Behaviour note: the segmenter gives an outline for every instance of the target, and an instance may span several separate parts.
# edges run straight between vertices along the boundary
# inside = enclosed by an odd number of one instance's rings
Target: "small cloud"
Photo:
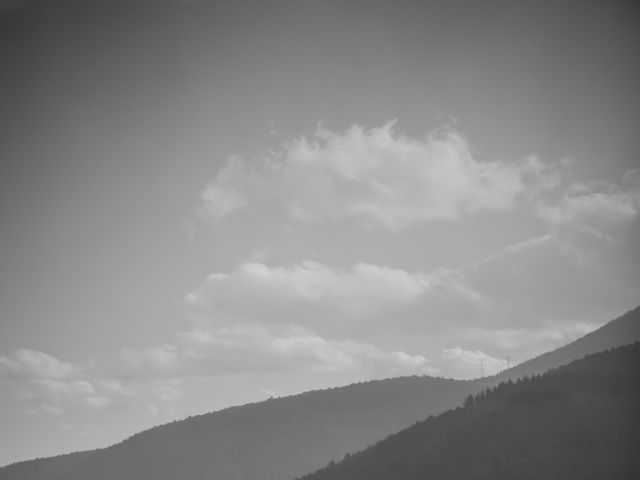
[[[19,379],[43,379],[60,380],[70,378],[80,373],[82,368],[60,360],[52,356],[42,352],[26,349],[20,349],[10,357],[0,356],[0,375],[4,375]]]
[[[236,189],[217,185],[209,185],[202,193],[202,200],[204,204],[204,213],[218,220],[227,216],[245,206],[248,202],[242,193]]]
[[[102,409],[114,404],[114,399],[131,394],[132,390],[117,380],[93,376],[90,366],[80,366],[63,361],[43,352],[26,349],[20,349],[10,356],[0,356],[0,382],[4,382],[10,387],[17,398],[25,402],[28,413],[39,414],[61,415],[68,408],[83,407],[93,409]]]
[[[250,256],[248,260],[250,262],[263,263],[267,261],[271,255],[273,249],[269,246],[265,246],[267,247],[257,248],[252,251]]]
[[[192,219],[185,221],[182,226],[183,231],[186,235],[188,243],[192,243],[195,239],[197,234],[197,229],[196,224]]]
[[[166,419],[175,419],[176,414],[176,410],[174,407],[170,407],[166,405],[159,405],[153,402],[151,402],[146,405],[146,410],[151,416],[156,417],[162,417],[166,422]]]
[[[175,402],[182,398],[183,394],[182,390],[180,386],[180,382],[174,379],[163,379],[165,380],[156,381],[151,389],[154,396],[162,402]]]
[[[168,372],[180,368],[180,363],[179,352],[175,346],[170,344],[165,344],[142,350],[138,350],[127,348],[123,348],[122,353],[122,357],[128,370],[141,370],[147,367],[158,368]]]
[[[515,253],[534,248],[551,240],[554,238],[552,234],[547,234],[541,236],[533,237],[509,246],[505,250],[510,253]]]
[[[42,404],[39,406],[40,410],[46,413],[53,415],[58,416],[62,415],[63,411],[63,410],[60,406],[51,404]]]
[[[109,398],[99,395],[93,395],[85,397],[84,401],[90,408],[95,409],[102,409],[108,406],[110,402]]]
[[[463,268],[462,271],[476,271],[488,266],[497,262],[506,260],[511,256],[518,255],[546,244],[555,239],[553,233],[540,236],[532,237],[507,246],[497,253],[491,255]],[[520,267],[515,267],[518,271],[522,271]]]
[[[71,424],[64,422],[60,422],[60,426],[65,430],[70,431],[75,431],[75,429]]]
[[[221,220],[247,205],[249,200],[248,199],[249,181],[252,176],[251,172],[247,172],[243,160],[238,157],[232,157],[227,162],[223,168],[217,175],[215,181],[207,186],[201,194],[201,207],[199,211],[200,215],[207,216],[216,220]]]
[[[111,379],[106,379],[100,378],[94,382],[96,386],[99,390],[103,391],[109,394],[124,396],[129,396],[135,394],[135,389],[119,380]]]
[[[95,435],[99,434],[96,428],[86,425],[82,426],[78,426],[70,423],[61,421],[59,424],[63,430],[83,435]]]
[[[147,411],[153,416],[158,416],[160,413],[160,411],[157,405],[153,403],[151,403],[147,405]]]

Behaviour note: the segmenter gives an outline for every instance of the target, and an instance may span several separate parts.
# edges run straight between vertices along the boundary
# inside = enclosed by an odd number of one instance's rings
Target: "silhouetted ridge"
[[[405,480],[423,478],[438,480],[461,479],[636,479],[640,462],[636,446],[640,431],[640,342],[635,344],[592,355],[543,375],[505,382],[466,399],[463,406],[426,420],[390,437],[370,448],[302,478],[306,480],[373,480],[384,479]]]

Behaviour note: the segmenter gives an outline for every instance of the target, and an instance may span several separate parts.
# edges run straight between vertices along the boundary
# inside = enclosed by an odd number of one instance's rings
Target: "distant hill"
[[[93,480],[112,479],[125,480],[200,479],[233,480],[289,480],[322,467],[332,460],[341,460],[346,453],[359,451],[388,436],[432,415],[436,415],[461,404],[465,397],[510,377],[542,372],[584,356],[616,345],[640,340],[640,307],[573,343],[515,367],[496,376],[474,381],[467,381],[415,376],[367,382],[333,389],[305,393],[227,409],[160,426],[137,434],[114,446],[89,452],[17,463],[0,469],[0,480]]]
[[[4,467],[0,469],[0,478],[4,479],[21,480],[65,478],[64,475],[76,466],[90,457],[99,450],[91,450],[93,451],[78,452],[51,457],[19,462]]]
[[[394,379],[375,381],[270,400],[193,417],[147,430],[111,447],[95,451],[62,473],[57,469],[49,474],[46,468],[35,469],[31,464],[49,465],[49,459],[17,464],[0,470],[0,479],[59,480],[90,479],[94,480],[195,479],[290,479],[321,467],[332,459],[340,459],[347,452],[363,449],[392,432],[396,432],[429,415],[441,412],[462,401],[467,394],[475,389],[471,382],[427,377],[404,377]],[[23,474],[29,467],[30,475]]]
[[[564,479],[634,479],[640,471],[640,457],[637,453],[637,442],[640,432],[640,343],[592,355],[543,375],[514,382],[508,381],[466,400],[464,406],[430,418],[386,439],[370,448],[307,476],[302,480],[410,480],[426,478],[437,480]]]

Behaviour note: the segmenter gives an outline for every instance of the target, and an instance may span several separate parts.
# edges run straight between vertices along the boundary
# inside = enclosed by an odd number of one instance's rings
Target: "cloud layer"
[[[472,246],[479,231],[474,212],[502,212],[486,224],[511,238],[486,254],[450,267],[421,268],[419,258],[435,255],[418,242],[401,243],[412,249],[411,268],[401,268],[391,261],[377,263],[344,254],[342,262],[290,255],[289,262],[281,262],[281,237],[262,239],[234,258],[231,267],[217,268],[180,301],[185,316],[175,335],[158,344],[123,347],[110,377],[87,365],[77,365],[34,350],[21,349],[8,356],[0,356],[0,381],[10,384],[32,413],[59,415],[71,408],[98,410],[116,406],[136,398],[153,415],[174,411],[177,401],[188,395],[187,387],[204,379],[319,376],[356,380],[411,374],[440,374],[459,377],[478,377],[480,361],[488,375],[502,370],[507,354],[517,362],[571,340],[594,328],[596,320],[638,293],[631,273],[628,285],[620,281],[621,261],[614,249],[625,227],[636,221],[640,212],[640,184],[638,171],[627,172],[620,183],[576,181],[571,171],[571,162],[543,163],[533,156],[515,161],[477,161],[462,134],[443,129],[418,140],[396,133],[391,123],[378,128],[351,127],[341,134],[320,129],[312,140],[302,138],[284,144],[280,152],[258,161],[232,156],[203,192],[200,214],[224,229],[226,218],[254,208],[272,220],[288,221],[287,233],[310,223],[331,222],[331,232],[341,236],[347,223],[365,226],[366,237],[347,232],[340,244],[382,238],[393,247],[400,238],[423,239],[440,225],[455,226],[465,233],[463,247]],[[507,223],[517,216],[527,220],[528,235],[523,236]],[[614,291],[602,287],[614,279],[619,287]],[[375,235],[374,229],[390,230],[395,235]],[[463,228],[467,221],[476,222],[470,229]],[[359,244],[349,252],[359,254]]]
[[[463,135],[451,129],[439,129],[419,140],[395,132],[393,122],[369,130],[356,125],[337,133],[319,127],[312,139],[303,137],[283,144],[281,150],[261,159],[230,158],[202,194],[201,214],[218,222],[244,211],[268,206],[270,214],[305,224],[327,222],[337,225],[352,223],[394,232],[397,238],[416,234],[411,227],[429,225],[433,230],[440,220],[462,224],[476,212],[495,212],[508,223],[510,211],[526,219],[538,233],[504,245],[502,249],[464,266],[424,271],[360,262],[338,268],[313,259],[282,265],[266,265],[264,257],[238,264],[232,271],[211,273],[203,284],[184,298],[192,319],[196,318],[197,331],[209,339],[211,348],[238,351],[240,344],[263,355],[262,365],[284,358],[275,346],[291,339],[291,345],[304,344],[321,359],[323,349],[349,350],[346,341],[368,346],[353,350],[362,353],[388,332],[401,345],[410,335],[429,336],[453,329],[475,332],[463,346],[451,340],[423,357],[460,366],[484,352],[469,347],[475,337],[496,340],[483,342],[484,348],[505,351],[504,331],[520,332],[533,341],[530,351],[564,340],[548,337],[549,324],[560,330],[582,324],[571,306],[587,292],[593,300],[584,303],[607,304],[599,280],[577,281],[588,264],[594,279],[614,275],[604,264],[590,261],[603,254],[612,262],[619,261],[607,251],[618,230],[636,220],[640,209],[640,184],[637,171],[626,172],[620,184],[601,181],[579,181],[572,172],[573,161],[543,162],[534,156],[502,161],[479,161]],[[496,222],[491,224],[508,232],[514,228]],[[501,363],[486,356],[487,366]],[[563,283],[563,295],[559,295],[559,283]],[[394,359],[381,351],[379,357]],[[239,356],[233,362],[244,364]]]

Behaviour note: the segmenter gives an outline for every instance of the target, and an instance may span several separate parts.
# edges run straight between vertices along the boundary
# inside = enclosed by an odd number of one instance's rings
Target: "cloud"
[[[44,414],[62,415],[67,407],[82,407],[95,410],[109,407],[116,400],[132,393],[131,389],[115,379],[107,379],[99,377],[92,378],[89,367],[76,365],[62,360],[40,351],[25,349],[21,349],[8,356],[0,356],[0,381],[11,387],[16,397],[26,402],[28,411],[34,414]]]
[[[591,268],[600,258],[604,258],[629,237],[629,227],[637,222],[640,212],[640,170],[636,169],[625,172],[619,185],[603,181],[579,182],[565,175],[565,180],[558,188],[539,198],[532,204],[533,213],[545,222],[553,236],[557,239],[564,255],[582,268]]]
[[[40,412],[60,415],[68,408],[84,407],[93,410],[98,410],[108,407],[114,399],[103,392],[91,381],[82,379],[66,380],[34,379],[25,379],[16,386],[18,397],[27,400],[32,412]]]
[[[187,306],[218,325],[234,324],[238,322],[268,325],[295,325],[335,334],[339,331],[372,328],[379,322],[387,322],[391,318],[401,321],[402,317],[420,311],[422,303],[455,301],[461,303],[478,302],[482,300],[479,295],[467,286],[453,272],[441,271],[429,274],[363,263],[356,264],[347,269],[333,268],[319,262],[307,260],[290,266],[269,266],[263,263],[249,262],[240,265],[230,273],[216,273],[209,275],[204,284],[184,299]]]
[[[205,377],[273,372],[355,372],[365,375],[384,375],[419,373],[435,373],[434,369],[423,356],[408,354],[402,351],[386,352],[368,343],[345,340],[328,339],[310,331],[298,328],[292,328],[280,334],[274,333],[263,327],[242,325],[234,327],[210,328],[199,327],[182,333],[174,346],[154,346],[144,349],[125,349],[123,360],[131,371],[137,372],[141,377],[175,379],[190,377]],[[157,354],[158,350],[171,350],[172,362],[168,363]]]
[[[549,234],[541,235],[510,245],[493,255],[460,270],[464,283],[486,299],[486,308],[473,310],[467,328],[475,328],[480,325],[490,331],[501,328],[526,329],[551,324],[556,331],[580,321],[590,324],[624,313],[624,308],[631,308],[637,301],[637,271],[636,264],[637,242],[633,238],[633,232],[619,235],[614,243],[601,241],[590,236],[584,237],[578,233],[556,231]],[[576,250],[570,253],[566,250],[574,245]],[[534,340],[523,332],[523,338]]]
[[[169,374],[179,372],[182,368],[181,352],[173,345],[169,344],[163,344],[144,349],[139,350],[127,348],[123,348],[122,353],[122,357],[128,370],[135,371],[139,371],[149,368],[157,369]]]
[[[541,188],[550,178],[548,169],[533,157],[515,162],[486,162],[475,160],[463,135],[451,130],[435,131],[425,139],[412,139],[393,131],[394,121],[381,127],[368,130],[356,125],[339,134],[319,128],[312,140],[303,137],[284,145],[282,152],[258,161],[249,161],[237,156],[230,158],[214,180],[203,190],[201,212],[220,220],[251,204],[270,199],[278,199],[291,217],[308,223],[344,219],[357,219],[367,224],[393,230],[398,230],[439,220],[455,220],[466,214],[480,210],[497,211],[513,208],[519,198]]]
[[[433,336],[452,329],[467,328],[484,347],[453,342],[464,353],[449,349],[444,358],[458,375],[472,375],[469,353],[486,355],[489,369],[492,356],[514,351],[537,353],[571,340],[597,321],[618,313],[616,305],[629,304],[633,287],[617,288],[615,292],[603,287],[607,278],[620,285],[619,255],[604,252],[601,243],[624,237],[616,230],[636,220],[640,211],[638,171],[628,171],[619,185],[605,182],[577,182],[570,171],[570,162],[547,164],[532,156],[516,163],[475,161],[462,137],[448,131],[419,142],[394,133],[391,124],[378,129],[366,130],[354,126],[341,135],[320,130],[313,141],[302,139],[288,144],[281,155],[257,163],[237,159],[224,178],[245,195],[247,208],[260,199],[273,198],[282,201],[289,215],[300,220],[314,222],[347,218],[393,230],[438,220],[455,219],[473,211],[517,208],[540,233],[505,246],[493,255],[461,267],[424,272],[363,263],[340,269],[309,260],[282,266],[269,266],[259,257],[228,272],[215,272],[184,300],[194,318],[199,318],[206,327],[188,332],[218,349],[241,352],[241,344],[252,345],[247,337],[266,335],[261,344],[273,346],[273,338],[298,338],[293,344],[305,344],[294,329],[344,349],[349,338],[361,345],[407,345],[409,335]],[[602,256],[602,262],[592,265],[589,276],[566,252],[571,248],[582,255],[590,249]],[[239,357],[231,357],[240,370],[252,368]],[[434,170],[442,183],[431,188]],[[283,356],[265,355],[265,365]],[[320,354],[322,341],[308,351]],[[375,210],[354,208],[364,204],[375,205]],[[449,173],[460,180],[462,187],[446,177]],[[390,212],[389,217],[372,213],[376,210]],[[433,341],[432,352],[442,348]]]
[[[201,213],[218,220],[226,217],[247,205],[249,201],[248,197],[251,184],[250,179],[252,176],[251,172],[246,172],[242,159],[238,157],[231,157],[226,163],[224,168],[217,174],[215,183],[207,185],[201,195],[202,204]]]
[[[6,375],[16,378],[61,380],[69,378],[80,373],[83,369],[67,362],[61,361],[54,357],[42,352],[26,349],[20,349],[14,353],[13,357],[0,356],[0,375]]]
[[[616,227],[636,219],[640,211],[640,176],[638,170],[629,170],[623,177],[622,185],[618,185],[607,182],[595,182],[589,183],[573,182],[565,187],[561,192],[559,198],[544,198],[535,207],[535,213],[553,228],[565,233],[571,232],[589,236],[600,240],[613,241],[609,232]]]
[[[99,430],[94,427],[90,425],[77,425],[66,422],[60,422],[59,424],[62,429],[67,431],[76,433],[84,436],[93,435],[98,435],[100,434]]]
[[[522,241],[508,246],[505,250],[509,253],[515,253],[539,246],[553,239],[553,236],[550,234],[540,236],[532,237],[528,239]]]
[[[470,272],[477,271],[492,264],[506,260],[510,258],[547,244],[555,239],[554,235],[549,234],[539,236],[535,236],[504,247],[500,252],[491,255],[463,268],[460,274],[464,271]]]
[[[179,381],[174,379],[164,379],[153,382],[151,389],[154,396],[159,400],[166,403],[169,402],[174,402],[180,400],[183,396],[183,392]]]
[[[304,261],[286,266],[272,266],[256,262],[244,262],[229,273],[212,273],[199,288],[184,298],[188,316],[192,323],[192,327],[179,333],[172,342],[147,347],[123,349],[121,358],[127,374],[133,379],[179,379],[183,378],[258,374],[267,372],[352,373],[356,379],[403,374],[434,374],[438,371],[425,356],[408,352],[401,348],[381,347],[368,337],[370,332],[387,332],[391,323],[424,330],[425,305],[482,303],[482,297],[465,284],[457,272],[443,270],[428,274],[363,263],[359,263],[345,269],[334,268],[316,261]],[[440,325],[446,318],[436,320]]]

